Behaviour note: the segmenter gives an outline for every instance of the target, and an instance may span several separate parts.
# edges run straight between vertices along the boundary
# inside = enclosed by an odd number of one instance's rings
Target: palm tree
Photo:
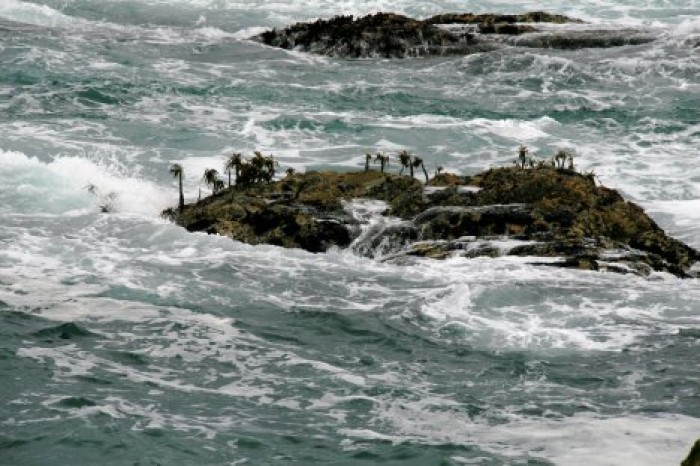
[[[399,174],[400,175],[402,174],[405,168],[409,168],[411,166],[412,162],[412,158],[409,152],[408,152],[404,150],[400,152],[399,151],[398,158],[399,156],[399,161],[402,167]]]
[[[381,153],[377,153],[375,159],[375,163],[379,161],[381,168],[381,172],[384,173],[385,167],[389,162],[389,156],[385,155]]]
[[[426,180],[426,184],[429,180],[429,177],[422,158],[416,156],[416,157],[413,158],[412,168],[414,167],[416,168],[421,167],[423,171]]]
[[[573,156],[570,150],[563,149],[558,150],[553,159],[555,165],[557,169],[564,169],[568,161],[570,171],[574,169]]]
[[[214,194],[215,194],[223,190],[226,186],[224,181],[220,179],[216,179],[213,186],[214,190]]]
[[[240,168],[243,162],[243,155],[240,153],[233,153],[227,160],[225,164],[224,169],[228,174],[228,187],[230,188],[232,184],[231,181],[231,171],[234,171],[236,179],[237,180],[240,174]]]
[[[370,163],[372,158],[372,156],[370,153],[366,153],[365,156],[365,170],[366,172],[369,171],[370,167]]]
[[[290,178],[292,178],[296,172],[294,168],[290,167],[288,168],[287,168],[285,172],[287,177]]]
[[[276,161],[275,161],[273,156],[271,155],[264,158],[264,162],[263,165],[264,169],[263,176],[264,180],[269,183],[273,181],[276,169],[280,164]]]
[[[520,145],[518,149],[518,158],[520,166],[524,169],[527,163],[528,156],[529,152],[529,149],[524,145]]]
[[[215,169],[205,169],[204,174],[202,180],[207,186],[211,186],[213,195],[217,193],[223,182],[220,180],[218,171]]]
[[[181,213],[184,209],[184,204],[183,181],[183,176],[184,172],[183,167],[179,164],[173,164],[170,168],[170,172],[174,177],[178,178],[179,184],[179,201],[178,208]]]

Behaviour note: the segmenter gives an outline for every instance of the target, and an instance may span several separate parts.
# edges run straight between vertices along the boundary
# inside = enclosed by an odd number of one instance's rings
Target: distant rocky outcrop
[[[438,15],[424,20],[420,20],[393,13],[379,13],[362,17],[342,16],[305,23],[298,23],[285,28],[269,30],[251,38],[270,46],[331,56],[351,58],[366,58],[371,57],[398,58],[443,55],[468,54],[492,50],[506,45],[526,47],[573,49],[577,48],[606,47],[644,43],[654,40],[651,35],[643,31],[628,29],[544,28],[546,24],[554,25],[581,24],[580,20],[541,11],[515,15],[458,13]]]
[[[414,178],[371,171],[349,173],[315,172],[288,175],[280,181],[242,188],[229,188],[178,211],[171,209],[164,214],[189,230],[223,235],[251,244],[270,244],[319,252],[335,247],[351,247],[360,254],[385,260],[402,260],[415,256],[439,259],[457,255],[466,257],[512,255],[552,259],[535,261],[548,265],[646,275],[652,271],[665,271],[680,277],[690,276],[691,265],[700,259],[698,251],[670,237],[635,204],[627,201],[615,190],[596,185],[593,176],[542,164],[531,168],[515,167],[495,168],[470,177],[442,173],[425,185]]]

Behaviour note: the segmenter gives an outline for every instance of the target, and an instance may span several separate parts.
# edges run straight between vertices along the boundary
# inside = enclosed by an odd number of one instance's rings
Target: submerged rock
[[[362,17],[342,16],[305,23],[298,23],[285,28],[270,30],[251,38],[270,46],[331,56],[351,58],[364,58],[373,57],[396,58],[477,53],[492,50],[505,45],[526,47],[571,49],[595,47],[608,47],[639,44],[652,41],[654,37],[639,30],[590,30],[575,28],[568,28],[552,30],[539,26],[547,24],[559,25],[583,23],[578,19],[542,12],[532,12],[518,15],[457,13],[436,15],[423,21],[392,13],[379,13]]]
[[[181,213],[171,209],[164,213],[189,230],[220,234],[251,244],[270,244],[322,252],[332,247],[352,247],[358,254],[385,259],[414,256],[440,258],[458,255],[466,257],[511,255],[554,258],[545,265],[646,275],[653,271],[665,271],[680,277],[689,276],[691,268],[700,258],[699,252],[670,237],[636,205],[623,199],[617,191],[597,185],[592,176],[565,169],[543,166],[529,169],[513,167],[492,169],[471,177],[443,174],[433,178],[426,187],[416,179],[372,171],[350,173],[314,172],[290,175],[278,182],[245,188],[231,188],[184,208]],[[373,200],[372,208],[360,213],[354,199]]]

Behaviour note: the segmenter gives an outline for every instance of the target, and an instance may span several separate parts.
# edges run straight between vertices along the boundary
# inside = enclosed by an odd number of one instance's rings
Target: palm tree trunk
[[[421,163],[421,167],[424,173],[426,181],[427,184],[429,180],[429,177],[426,169],[423,163]]]
[[[399,173],[399,176],[401,176],[405,168],[406,167],[402,165],[402,167]]]
[[[183,184],[182,173],[180,173],[179,178],[179,211],[182,213],[184,209],[184,201]]]
[[[231,171],[229,168],[228,173],[228,187],[231,188],[232,184],[231,175]]]
[[[409,167],[410,171],[410,177],[413,178],[414,178],[414,169],[412,163]]]

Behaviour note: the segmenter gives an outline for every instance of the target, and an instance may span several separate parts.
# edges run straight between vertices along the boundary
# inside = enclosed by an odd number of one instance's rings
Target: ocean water
[[[576,150],[576,163],[642,206],[673,236],[700,248],[700,0],[473,1],[361,0],[0,0],[0,465],[231,465],[235,464],[434,465],[678,465],[700,432],[700,282],[657,273],[647,278],[534,266],[523,258],[424,260],[399,265],[336,250],[323,254],[238,243],[225,238],[190,233],[159,218],[159,211],[177,202],[177,186],[167,170],[173,162],[184,165],[186,199],[197,199],[203,168],[220,168],[230,152],[260,149],[297,170],[360,168],[365,150],[408,150],[423,155],[427,166],[466,174],[513,161],[519,143],[546,157],[561,146]],[[613,28],[632,27],[651,31],[658,39],[647,45],[573,51],[508,48],[479,55],[411,60],[340,60],[272,49],[244,40],[263,29],[312,18],[389,10],[419,16],[451,11],[518,12],[544,8]],[[98,212],[105,202],[115,207],[110,215]]]

